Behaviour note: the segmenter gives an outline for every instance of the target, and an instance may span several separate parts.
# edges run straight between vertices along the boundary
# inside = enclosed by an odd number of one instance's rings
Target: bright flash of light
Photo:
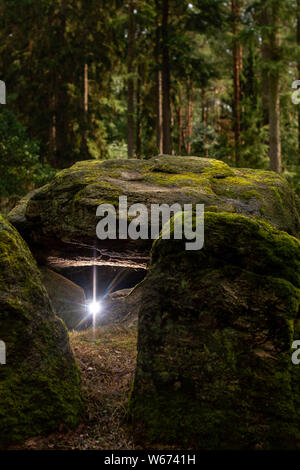
[[[90,314],[94,315],[98,314],[101,310],[101,303],[97,301],[94,301],[90,303],[88,307]]]

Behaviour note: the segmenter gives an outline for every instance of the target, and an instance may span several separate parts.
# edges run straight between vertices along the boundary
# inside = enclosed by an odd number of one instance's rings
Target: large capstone
[[[145,204],[149,212],[151,204],[190,204],[203,203],[208,210],[218,212],[241,213],[248,216],[259,217],[271,222],[274,226],[298,237],[300,233],[299,215],[294,194],[284,178],[273,172],[247,169],[233,169],[221,161],[196,157],[157,156],[149,160],[115,160],[78,162],[70,168],[59,172],[49,184],[29,194],[10,213],[9,218],[28,243],[36,258],[43,262],[49,262],[58,267],[91,265],[91,258],[95,264],[104,265],[145,268],[148,263],[152,240],[133,240],[129,239],[105,240],[98,240],[96,236],[96,226],[100,219],[96,214],[97,207],[101,204],[111,204],[116,208],[118,217],[119,196],[127,196],[128,206],[137,203]]]
[[[300,339],[298,319],[300,292],[300,243],[297,239],[261,220],[256,220],[237,214],[207,212],[205,216],[205,245],[200,251],[185,251],[185,240],[158,240],[154,243],[150,270],[143,284],[142,304],[139,319],[137,368],[130,404],[130,413],[137,439],[147,444],[156,443],[202,449],[269,449],[294,448],[299,435],[300,423],[300,368],[291,362],[293,340]]]
[[[17,232],[4,218],[0,215],[0,338],[6,345],[6,365],[0,365],[0,447],[23,440],[31,436],[47,433],[55,430],[62,426],[73,427],[77,424],[82,410],[82,401],[79,372],[69,344],[68,335],[64,324],[54,313],[48,296],[42,282],[39,270],[26,244]]]

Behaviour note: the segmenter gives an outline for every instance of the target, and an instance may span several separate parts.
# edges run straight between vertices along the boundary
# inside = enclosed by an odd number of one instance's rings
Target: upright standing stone
[[[71,427],[77,425],[82,409],[82,401],[79,372],[70,348],[67,331],[59,318],[54,314],[46,291],[43,286],[38,268],[27,246],[15,229],[0,215],[0,338],[6,345],[6,364],[0,364],[0,447],[11,443],[24,441],[28,437],[54,431],[61,425]]]
[[[137,370],[130,402],[130,412],[137,438],[143,441],[208,449],[277,449],[294,447],[300,430],[299,405],[300,366],[293,365],[291,361],[293,339],[300,339],[300,333],[297,322],[300,294],[300,241],[260,220],[254,220],[238,214],[214,213],[205,214],[205,247],[198,251],[185,251],[185,240],[158,240],[154,243],[151,267],[143,285],[143,296],[139,322]]]

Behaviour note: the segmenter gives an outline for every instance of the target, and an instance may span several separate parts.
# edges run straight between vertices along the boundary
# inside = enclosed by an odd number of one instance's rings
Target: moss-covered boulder
[[[40,267],[43,283],[48,293],[56,314],[62,319],[69,330],[75,329],[79,330],[84,327],[84,325],[87,320],[87,316],[86,299],[84,291],[81,287],[65,277],[44,266]]]
[[[5,342],[7,356],[5,365],[0,365],[0,448],[12,443],[22,441],[31,436],[51,432],[62,426],[72,427],[77,424],[82,408],[79,372],[69,345],[67,332],[62,322],[54,313],[46,291],[42,284],[40,273],[34,260],[27,246],[15,229],[0,215],[0,339]]]
[[[267,223],[237,214],[207,212],[205,216],[205,245],[200,251],[185,251],[185,240],[158,240],[154,243],[150,270],[143,284],[143,294],[139,322],[137,369],[129,407],[132,421],[137,439],[147,443],[162,443],[202,449],[278,449],[295,447],[300,437],[300,368],[291,363],[292,341],[300,338],[298,314],[300,297],[300,241],[286,233],[275,229]]]
[[[127,196],[129,205],[136,203],[142,203],[149,207],[151,203],[181,204],[190,203],[204,203],[207,210],[220,212],[241,213],[251,217],[260,217],[271,222],[274,226],[295,236],[299,236],[300,230],[299,214],[297,209],[294,195],[284,178],[273,172],[258,170],[233,169],[221,161],[211,159],[192,157],[158,156],[146,161],[128,160],[85,161],[77,163],[70,168],[59,172],[49,184],[31,193],[18,204],[9,215],[9,219],[18,229],[38,258],[52,257],[56,262],[60,259],[74,259],[74,264],[83,263],[95,255],[93,247],[97,247],[101,263],[131,267],[145,267],[151,246],[151,241],[129,240],[112,240],[100,241],[96,239],[96,225],[99,220],[96,216],[96,207],[103,203],[109,203],[118,208],[119,196]]]

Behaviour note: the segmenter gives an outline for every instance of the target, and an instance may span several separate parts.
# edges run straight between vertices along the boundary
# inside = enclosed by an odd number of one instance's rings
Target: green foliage
[[[0,171],[1,175],[0,186],[0,196],[3,198],[8,198],[12,196],[16,196],[20,197],[30,190],[45,184],[54,174],[54,170],[46,163],[42,165],[39,154],[39,144],[28,137],[26,130],[16,119],[12,112],[4,108],[0,114]]]
[[[157,73],[161,66],[162,53],[161,22],[162,1],[142,0],[136,2],[134,13],[135,37],[134,71],[129,76],[127,67],[128,51],[128,2],[113,1],[53,0],[8,0],[0,5],[0,65],[8,92],[8,107],[19,124],[15,132],[16,139],[4,144],[12,150],[2,150],[3,160],[0,164],[9,175],[1,184],[0,194],[22,194],[27,187],[42,184],[51,172],[46,162],[57,168],[65,168],[77,161],[87,159],[125,158],[127,137],[127,82],[129,77],[133,79],[135,92],[135,109],[134,114],[136,150],[139,157],[148,159],[159,152],[156,136],[157,122]],[[170,65],[170,83],[172,151],[176,154],[205,156],[223,160],[231,165],[235,165],[233,123],[233,42],[231,2],[218,0],[169,0],[168,48]],[[278,6],[281,18],[280,32],[282,45],[271,60],[262,60],[262,38],[274,34],[276,27],[261,24],[261,3],[253,0],[241,0],[240,5],[239,32],[237,36],[242,48],[241,93],[241,133],[240,166],[267,169],[269,165],[268,146],[268,129],[263,109],[263,76],[271,70],[281,76],[281,127],[283,170],[298,192],[299,160],[296,149],[298,145],[298,113],[290,98],[292,81],[297,78],[297,63],[300,48],[296,44],[295,23],[297,12],[296,1],[266,0],[267,7]],[[88,67],[88,112],[84,114],[84,67]],[[26,140],[26,148],[21,162],[16,146],[23,148]],[[39,153],[43,155],[43,168],[38,157]],[[26,135],[20,130],[23,125],[26,129]],[[193,109],[190,116],[188,109],[191,104]],[[1,134],[5,126],[1,120]],[[4,156],[14,153],[14,158]],[[39,142],[39,150],[34,142]]]

